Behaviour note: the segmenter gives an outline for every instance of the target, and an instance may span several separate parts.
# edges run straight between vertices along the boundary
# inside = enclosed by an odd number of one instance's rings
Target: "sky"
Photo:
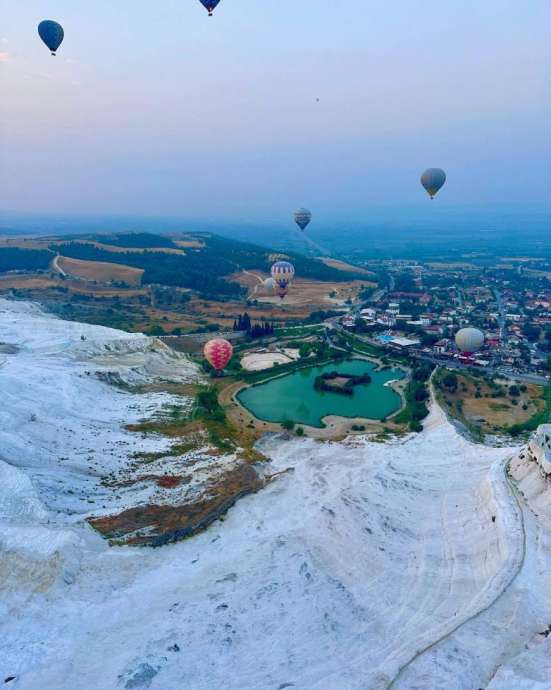
[[[448,0],[436,4],[421,0],[343,2],[336,0],[224,0],[210,19],[198,0],[0,0],[0,212],[71,214],[121,214],[277,221],[299,206],[310,208],[320,217],[343,217],[355,223],[373,207],[398,208],[431,204],[419,185],[419,176],[426,167],[444,167],[449,181],[435,203],[447,207],[513,204],[528,208],[551,201],[551,3],[547,0]],[[37,23],[46,17],[61,22],[67,35],[57,57],[53,58],[36,34]]]

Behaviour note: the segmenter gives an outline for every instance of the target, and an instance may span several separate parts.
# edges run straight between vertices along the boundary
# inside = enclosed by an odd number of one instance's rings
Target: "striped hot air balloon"
[[[282,300],[287,295],[289,286],[293,279],[295,274],[294,266],[290,262],[284,261],[278,261],[272,266],[271,273],[272,278],[276,286],[278,295]]]
[[[205,344],[204,351],[204,355],[207,360],[216,371],[218,375],[220,375],[229,362],[233,354],[233,347],[230,342],[224,339],[212,339]]]

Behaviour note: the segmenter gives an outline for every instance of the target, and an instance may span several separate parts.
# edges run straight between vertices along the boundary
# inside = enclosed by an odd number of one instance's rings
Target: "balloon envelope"
[[[233,347],[230,342],[224,339],[214,339],[207,342],[204,348],[204,356],[211,365],[218,373],[222,372],[231,359],[233,352]]]
[[[55,53],[61,44],[64,38],[64,30],[60,24],[51,20],[44,20],[39,24],[38,29],[39,36],[49,49],[54,56]]]
[[[446,181],[446,174],[442,169],[436,168],[429,168],[421,175],[421,183],[431,198],[432,200],[441,188],[442,188]]]
[[[484,333],[478,329],[474,328],[463,328],[456,335],[455,341],[459,350],[470,353],[478,351],[483,346],[485,339]]]
[[[288,292],[288,288],[295,275],[295,271],[294,267],[290,262],[284,261],[278,261],[272,266],[271,273],[272,278],[277,288],[278,294],[282,300]]]
[[[300,228],[303,232],[310,223],[312,219],[312,215],[310,211],[306,209],[302,208],[297,210],[294,215],[295,221],[299,228]]]
[[[220,0],[199,0],[202,4],[207,10],[209,14],[209,16],[212,16],[214,10],[217,6],[219,4]]]
[[[275,283],[273,279],[274,278],[269,278],[263,281],[263,287],[268,291],[273,291],[275,287]]]

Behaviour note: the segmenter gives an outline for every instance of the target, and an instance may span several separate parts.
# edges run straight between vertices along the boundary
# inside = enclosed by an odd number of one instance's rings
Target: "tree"
[[[523,329],[523,334],[529,341],[533,342],[537,342],[539,339],[541,331],[540,328],[531,324],[526,324]]]
[[[458,378],[456,374],[452,372],[449,372],[443,377],[442,382],[445,387],[454,393],[457,389],[458,385]]]
[[[282,422],[282,427],[286,430],[290,431],[294,429],[296,423],[291,420],[287,419]]]

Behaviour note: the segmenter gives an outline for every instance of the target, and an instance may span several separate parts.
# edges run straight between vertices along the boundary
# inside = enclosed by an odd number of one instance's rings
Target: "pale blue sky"
[[[551,186],[551,41],[551,3],[547,0],[443,0],[439,3],[419,0],[341,2],[333,0],[222,0],[211,20],[197,0],[0,0],[1,166],[0,209],[32,212],[179,215],[198,218],[281,218],[297,206],[311,207],[319,217],[343,214],[356,221],[373,205],[426,203],[417,178],[425,167],[440,166],[447,170],[449,182],[436,203],[454,205],[514,203],[529,205],[549,201]],[[37,23],[46,17],[62,22],[67,35],[57,58],[51,58],[36,34]]]

